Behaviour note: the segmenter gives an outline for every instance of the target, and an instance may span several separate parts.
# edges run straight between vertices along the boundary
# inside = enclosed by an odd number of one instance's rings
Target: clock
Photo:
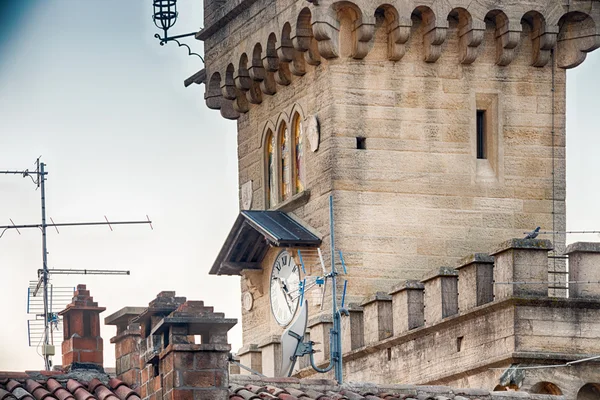
[[[292,256],[287,250],[283,250],[277,257],[272,267],[270,283],[270,295],[271,309],[274,317],[278,324],[284,326],[290,323],[298,307],[299,300],[298,291],[300,279],[300,271]]]

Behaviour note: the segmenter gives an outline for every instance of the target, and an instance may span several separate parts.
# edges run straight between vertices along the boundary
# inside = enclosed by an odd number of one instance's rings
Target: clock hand
[[[285,303],[287,306],[291,314],[292,312],[292,310],[290,305],[288,299],[289,294],[286,286],[283,280],[279,277],[275,278],[278,280],[281,290],[282,289]]]

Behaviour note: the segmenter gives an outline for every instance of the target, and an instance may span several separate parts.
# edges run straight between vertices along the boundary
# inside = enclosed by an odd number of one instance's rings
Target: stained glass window
[[[281,196],[283,201],[289,198],[291,194],[290,159],[289,133],[287,126],[284,122],[280,128],[281,156]]]
[[[277,194],[275,188],[276,176],[275,159],[275,155],[274,153],[276,144],[275,141],[275,137],[271,131],[269,130],[267,134],[267,199],[268,203],[266,208],[270,208],[274,206],[277,202]]]
[[[300,116],[296,113],[294,121],[294,133],[295,155],[295,193],[301,193],[304,189],[304,165],[303,142],[303,127],[302,122]]]

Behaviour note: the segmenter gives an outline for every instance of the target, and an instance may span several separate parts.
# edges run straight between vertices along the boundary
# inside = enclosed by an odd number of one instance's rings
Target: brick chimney
[[[141,331],[140,324],[132,321],[138,317],[141,313],[145,311],[145,307],[125,307],[120,310],[105,318],[105,325],[116,325],[117,329],[116,336],[110,339],[111,343],[115,344],[115,349],[116,371],[117,378],[126,383],[129,387],[136,388],[140,386],[140,351]]]
[[[142,336],[140,348],[141,385],[140,393],[143,400],[192,400],[196,399],[211,400],[228,399],[228,356],[231,348],[227,341],[227,332],[237,323],[237,319],[228,319],[221,313],[214,312],[212,307],[206,307],[202,301],[188,301],[184,298],[175,297],[175,292],[162,292],[134,322],[140,322]]]
[[[59,313],[63,318],[63,322],[64,340],[62,344],[62,360],[63,368],[69,370],[81,368],[103,370],[103,341],[100,335],[100,323],[99,314],[106,309],[103,307],[98,307],[98,303],[94,302],[89,292],[86,288],[86,285],[78,285],[71,302],[64,310]]]

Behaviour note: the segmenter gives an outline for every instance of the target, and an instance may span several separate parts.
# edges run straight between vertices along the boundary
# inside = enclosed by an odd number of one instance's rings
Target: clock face
[[[284,250],[277,257],[272,268],[270,284],[270,290],[271,310],[278,324],[285,326],[291,321],[296,311],[299,302],[298,295],[298,291],[300,279],[300,274],[299,269],[290,253]]]

